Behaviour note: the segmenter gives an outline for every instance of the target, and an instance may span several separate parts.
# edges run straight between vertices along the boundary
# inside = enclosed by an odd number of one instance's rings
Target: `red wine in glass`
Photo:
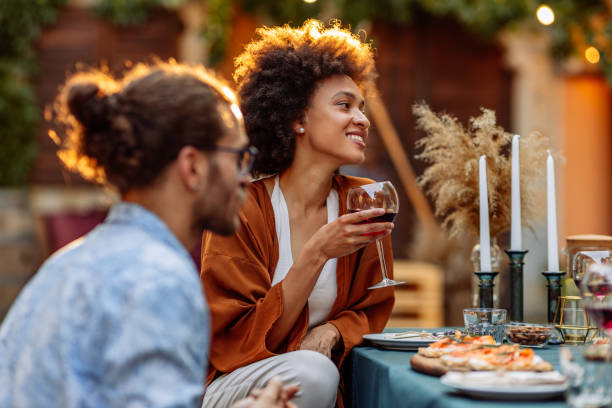
[[[359,224],[363,224],[366,223],[368,224],[372,223],[393,222],[398,214],[399,213],[390,212],[386,212],[385,214],[378,216],[366,219]],[[359,210],[348,210],[349,213],[355,213],[361,211]]]
[[[590,304],[585,308],[589,314],[595,321],[598,326],[603,329],[607,332],[609,336],[612,335],[612,305],[606,304]]]
[[[347,198],[347,212],[352,213],[364,210],[376,208],[381,208],[387,211],[383,214],[366,220],[360,223],[369,223],[392,222],[398,214],[399,206],[399,201],[397,193],[393,185],[389,181],[385,181],[356,187],[350,189]],[[388,278],[382,242],[379,237],[376,241],[376,243],[383,280],[367,289],[374,289],[403,284],[406,282],[396,281]],[[365,235],[384,235],[384,231],[371,233]]]
[[[604,297],[611,293],[612,288],[611,288],[609,284],[605,283],[589,283],[586,285],[590,293],[594,295],[599,298]]]
[[[393,222],[398,213],[386,212],[385,214],[367,219],[359,223],[362,224],[378,223],[385,222]],[[380,232],[375,232],[363,234],[365,236],[372,236],[382,234],[384,234],[384,230]],[[349,213],[355,213],[361,210],[348,210]]]

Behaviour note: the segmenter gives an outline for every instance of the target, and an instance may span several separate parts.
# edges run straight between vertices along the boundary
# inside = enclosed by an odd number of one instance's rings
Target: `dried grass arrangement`
[[[413,105],[413,112],[417,117],[417,127],[425,131],[427,135],[416,142],[416,146],[423,150],[416,157],[430,164],[418,180],[419,184],[433,200],[435,215],[442,220],[442,226],[448,233],[450,238],[460,238],[466,235],[477,236],[479,227],[478,170],[478,159],[483,154],[487,156],[487,172],[490,219],[490,233],[493,238],[510,228],[511,200],[511,163],[509,155],[512,135],[496,124],[495,112],[481,107],[482,115],[471,118],[469,128],[465,129],[455,117],[445,113],[435,114],[424,102]],[[520,139],[521,208],[523,224],[531,228],[531,223],[545,213],[545,164],[550,140],[539,133],[534,132]]]

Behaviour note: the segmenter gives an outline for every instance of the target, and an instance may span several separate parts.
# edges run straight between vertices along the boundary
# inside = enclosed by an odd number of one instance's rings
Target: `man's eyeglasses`
[[[241,175],[249,174],[252,169],[254,162],[258,154],[258,149],[253,146],[249,146],[245,148],[240,149],[226,146],[208,146],[198,148],[205,151],[222,151],[232,153],[237,155],[237,160],[238,170]]]

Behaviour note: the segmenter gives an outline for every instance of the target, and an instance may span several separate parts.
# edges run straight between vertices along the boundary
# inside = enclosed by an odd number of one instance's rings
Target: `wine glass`
[[[571,275],[578,289],[581,290],[581,282],[586,272],[593,264],[604,263],[609,263],[612,259],[610,249],[593,247],[591,248],[581,248],[573,257],[571,261]]]
[[[600,329],[604,331],[607,336],[612,339],[612,264],[606,263],[593,263],[588,268],[582,280],[580,288],[583,296],[585,308]]]
[[[382,215],[368,219],[363,223],[389,222],[393,222],[399,210],[399,201],[397,193],[391,182],[386,181],[363,185],[350,189],[347,198],[347,209],[350,214],[358,211],[376,208],[383,208],[386,212]],[[376,241],[383,279],[375,285],[367,289],[374,289],[403,284],[406,282],[393,280],[388,278],[382,241],[379,237]]]

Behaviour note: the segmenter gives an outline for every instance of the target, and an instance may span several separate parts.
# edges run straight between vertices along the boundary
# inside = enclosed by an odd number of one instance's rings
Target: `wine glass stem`
[[[388,280],[387,271],[384,254],[382,239],[377,239],[376,242],[377,249],[383,277],[383,280],[386,281]]]

